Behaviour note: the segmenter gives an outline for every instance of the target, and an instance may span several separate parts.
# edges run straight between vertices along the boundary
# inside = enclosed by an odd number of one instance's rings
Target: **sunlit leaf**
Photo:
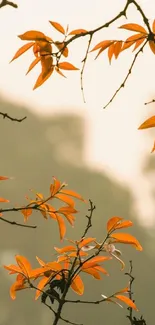
[[[107,271],[102,267],[98,265],[94,267],[94,269],[108,276],[109,275]]]
[[[69,245],[71,246],[66,246],[62,248],[60,248],[54,247],[55,250],[60,254],[61,254],[72,251],[76,251],[77,250],[75,246],[73,246]]]
[[[109,64],[110,62],[111,64],[112,57],[114,54],[115,43],[114,42],[109,46],[108,51]]]
[[[29,42],[31,43],[28,43],[21,47],[16,53],[10,62],[10,63],[14,60],[18,58],[18,57],[24,53],[34,45],[34,42]]]
[[[79,70],[79,69],[75,67],[75,66],[68,62],[60,62],[62,63],[58,63],[58,67],[59,69],[68,70]]]
[[[152,52],[155,54],[155,40],[153,41],[149,41],[149,45]]]
[[[30,65],[27,72],[26,71],[26,75],[32,70],[41,59],[41,57],[36,57],[36,58]]]
[[[83,273],[84,272],[91,275],[95,278],[99,280],[101,279],[101,276],[99,272],[93,268],[89,268],[87,269],[83,269]]]
[[[72,198],[67,195],[66,195],[59,193],[55,195],[55,198],[57,198],[62,201],[66,203],[71,206],[74,206],[75,204]]]
[[[120,229],[130,227],[133,225],[132,221],[128,220],[126,220],[121,222],[115,226],[115,229]]]
[[[64,237],[66,232],[66,228],[64,220],[60,215],[56,214],[56,218],[59,226],[60,239],[62,240]]]
[[[120,295],[115,295],[114,297],[122,301],[130,307],[137,311],[138,311],[138,310],[135,304],[131,299],[126,296]]]
[[[30,208],[27,209],[27,208],[23,209],[22,208],[21,212],[24,216],[24,222],[26,222],[31,214],[32,214],[32,209]]]
[[[26,32],[23,34],[17,36],[22,40],[33,40],[35,41],[40,40],[51,41],[53,40],[49,37],[48,37],[43,33],[39,31],[33,30],[31,30]]]
[[[143,39],[140,39],[135,42],[135,47],[134,45],[133,51],[134,51],[144,42],[145,38],[141,38]]]
[[[62,50],[62,54],[64,57],[68,57],[68,55],[69,51],[67,47],[66,47],[64,42],[59,42],[57,41],[54,43],[59,50]]]
[[[83,264],[81,268],[83,271],[83,269],[93,267],[98,265],[98,263],[100,263],[104,261],[112,259],[112,257],[106,256],[98,256],[96,257],[95,257],[88,261]]]
[[[120,28],[129,30],[139,32],[144,34],[148,34],[145,28],[140,25],[132,23],[128,23],[130,24],[125,24],[119,27]]]
[[[79,248],[81,248],[89,244],[90,243],[95,241],[96,239],[97,238],[93,238],[89,237],[91,238],[85,238],[78,244]]]
[[[140,125],[138,129],[145,129],[155,127],[155,116],[152,116],[152,117],[148,119]]]
[[[83,29],[75,29],[77,30],[73,30],[67,35],[76,35],[83,34],[84,32],[84,34],[88,32],[87,30]]]
[[[0,197],[0,203],[3,202],[9,202],[9,200],[4,198]]]
[[[61,193],[66,194],[70,196],[72,196],[76,198],[85,202],[86,202],[81,195],[71,190],[63,189],[62,188]]]
[[[66,78],[66,77],[60,70],[56,65],[55,67],[55,71],[60,75]]]
[[[123,42],[121,41],[117,41],[114,46],[114,51],[115,59],[117,59],[121,51],[122,45]]]
[[[42,291],[47,283],[48,283],[49,279],[48,277],[43,277],[39,282],[37,288],[35,298],[35,300],[37,300],[39,296],[43,293]]]
[[[23,290],[21,289],[26,289],[28,287],[25,283],[24,285],[24,279],[21,279],[12,284],[12,286],[10,288],[10,295],[13,300],[17,299],[16,298],[16,291]]]
[[[115,227],[119,222],[120,224],[120,221],[124,218],[119,217],[115,216],[117,217],[113,217],[108,220],[107,225],[107,231],[110,232],[115,229]]]
[[[133,44],[137,42],[137,40],[141,40],[144,41],[146,37],[142,34],[140,32],[139,34],[133,35],[127,38],[124,43],[121,50],[122,51],[132,46]]]
[[[84,291],[84,285],[82,280],[79,275],[75,275],[77,276],[72,280],[71,287],[77,294],[82,295]]]
[[[31,269],[31,265],[27,258],[24,258],[26,257],[20,255],[16,255],[16,259],[17,263],[21,269],[23,273],[24,274],[28,277],[30,275]]]
[[[53,177],[54,183],[50,185],[50,190],[51,196],[53,196],[58,193],[61,188],[61,183],[57,178]]]
[[[97,44],[90,52],[94,51],[98,49],[102,48],[102,50],[104,50],[108,47],[110,46],[113,41],[109,40],[104,40],[106,41],[103,41]]]
[[[52,74],[54,70],[54,69],[52,66],[51,69],[48,71],[44,73],[41,73],[38,78],[33,88],[33,90],[34,90],[42,85]]]
[[[114,242],[124,243],[125,244],[129,244],[133,245],[136,249],[142,251],[142,247],[136,238],[129,234],[123,233],[114,233],[110,235],[110,238],[114,238],[115,239]]]
[[[50,21],[49,21],[52,26],[58,31],[63,34],[65,34],[65,30],[64,30],[63,26],[56,22]]]

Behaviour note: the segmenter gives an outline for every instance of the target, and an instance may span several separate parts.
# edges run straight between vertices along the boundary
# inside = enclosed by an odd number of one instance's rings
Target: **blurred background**
[[[83,103],[80,87],[80,72],[66,72],[67,80],[54,74],[42,87],[31,91],[39,73],[38,66],[25,78],[25,74],[33,58],[32,54],[28,52],[10,65],[8,63],[18,48],[25,44],[16,36],[32,29],[39,30],[59,41],[62,37],[49,25],[48,20],[56,21],[65,26],[69,23],[69,30],[78,28],[93,29],[115,16],[125,6],[125,1],[95,1],[89,2],[80,0],[76,3],[70,0],[55,2],[50,0],[29,2],[25,0],[18,1],[18,10],[6,6],[0,10],[1,39],[0,70],[0,111],[21,119],[26,115],[27,119],[21,123],[0,119],[0,128],[1,132],[0,143],[1,152],[0,175],[14,176],[13,180],[1,182],[1,196],[11,200],[7,206],[21,205],[25,203],[25,194],[30,195],[29,188],[47,194],[53,176],[68,183],[70,189],[74,189],[87,199],[91,199],[97,207],[94,213],[93,227],[89,233],[101,240],[105,234],[105,222],[115,214],[135,222],[132,231],[145,249],[142,253],[122,245],[118,245],[122,252],[126,265],[125,273],[129,268],[129,259],[133,260],[135,280],[134,284],[135,300],[140,311],[138,315],[143,314],[148,325],[154,324],[155,256],[154,250],[155,244],[154,202],[155,192],[155,161],[154,154],[150,154],[155,134],[155,130],[137,131],[138,126],[146,119],[154,114],[154,105],[144,106],[144,102],[154,99],[154,79],[155,57],[148,47],[140,56],[126,85],[107,109],[102,109],[121,83],[127,73],[134,55],[131,49],[123,53],[118,60],[109,65],[106,51],[94,62],[95,53],[89,55],[84,75],[84,84],[86,104]],[[38,226],[36,230],[10,226],[1,221],[0,252],[0,265],[13,263],[15,254],[25,255],[35,266],[35,255],[46,261],[53,259],[53,246],[60,246],[57,225],[53,222],[43,220],[39,214],[33,214],[29,222]],[[9,288],[13,280],[0,266],[0,325],[51,324],[53,315],[40,301],[34,302],[34,292],[28,291],[18,293],[15,302],[9,296]],[[75,305],[65,307],[64,316],[76,322],[87,324],[100,324],[113,325],[117,323],[121,325],[128,324],[126,308],[120,309],[116,306],[103,304],[98,306]],[[111,277],[103,277],[103,281],[97,281],[88,276],[84,278],[85,284],[85,293],[83,298],[100,299],[101,294],[108,295],[126,286],[128,279],[120,270],[120,266],[115,260],[105,266]],[[92,47],[102,40],[117,38],[127,38],[131,32],[117,30],[118,26],[126,23],[126,19],[120,19],[111,27],[96,34],[92,43]],[[87,44],[87,39],[81,39],[71,45],[68,61],[80,68]],[[67,228],[67,238],[77,238],[81,235],[82,230],[86,223],[85,217],[88,207],[78,202],[79,215],[77,216],[75,229]],[[154,19],[155,3],[150,0],[138,0],[151,23]],[[132,5],[128,12],[128,22],[144,23]],[[21,221],[22,215],[14,212],[6,215],[10,220]],[[69,297],[78,297],[72,292]]]

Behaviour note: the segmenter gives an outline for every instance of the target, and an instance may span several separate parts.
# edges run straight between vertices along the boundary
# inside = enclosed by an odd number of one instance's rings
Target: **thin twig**
[[[2,217],[0,217],[0,221],[1,220],[12,225],[14,225],[27,228],[33,228],[33,229],[38,227],[34,225],[35,226],[31,225],[29,225],[18,223],[14,221],[10,221],[6,219],[5,219]]]
[[[6,113],[0,112],[0,115],[4,116],[3,117],[3,119],[7,118],[11,120],[12,121],[21,122],[27,118],[26,116],[20,119],[16,118],[14,118],[10,116]]]
[[[128,294],[131,301],[132,300],[133,302],[133,298],[132,295],[133,297],[132,288],[132,284],[135,278],[132,275],[133,267],[131,259],[129,262],[130,264],[129,272],[126,272],[125,275],[128,275],[130,279],[129,280],[129,290]],[[134,325],[133,318],[133,310],[130,306],[129,308],[128,306],[129,314],[127,317],[130,321],[131,325]]]
[[[82,238],[84,238],[86,235],[90,227],[92,227],[92,220],[93,212],[96,208],[94,204],[93,206],[93,202],[89,199],[90,204],[90,208],[87,210],[90,211],[90,215],[88,216],[87,214],[86,217],[88,220],[87,225],[83,234],[81,237]]]
[[[6,0],[2,0],[2,2],[0,4],[0,8],[1,8],[7,5],[11,6],[15,8],[18,8],[18,5],[10,1]]]
[[[83,75],[86,63],[88,56],[88,54],[90,47],[93,35],[91,34],[89,39],[87,48],[85,56],[83,60],[82,59],[83,65],[81,71],[81,89],[84,103],[86,103],[85,98],[84,92],[83,81]]]
[[[155,99],[152,100],[148,102],[145,102],[144,105],[147,105],[155,102]]]
[[[129,77],[132,72],[132,70],[134,66],[138,56],[142,51],[143,53],[143,50],[148,41],[147,39],[146,41],[143,45],[135,55],[130,67],[126,76],[123,81],[119,87],[115,92],[111,98],[108,102],[103,108],[104,109],[108,107],[109,105],[114,99],[118,93],[121,89],[122,88],[124,88]]]

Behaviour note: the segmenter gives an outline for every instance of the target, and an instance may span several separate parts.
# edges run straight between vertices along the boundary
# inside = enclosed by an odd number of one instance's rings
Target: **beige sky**
[[[39,30],[56,40],[61,40],[61,34],[57,33],[49,24],[48,20],[56,21],[65,26],[69,23],[69,30],[79,28],[92,29],[102,24],[116,15],[125,4],[125,0],[97,0],[93,1],[83,0],[74,1],[70,0],[63,1],[39,0],[16,0],[19,6],[18,11],[10,7],[5,7],[0,10],[1,50],[0,70],[1,74],[0,81],[0,91],[7,99],[23,103],[39,113],[44,114],[52,114],[69,111],[81,114],[86,120],[86,139],[85,162],[100,169],[104,169],[122,182],[126,182],[131,185],[133,191],[138,199],[138,209],[144,219],[149,216],[151,222],[153,215],[153,203],[150,198],[150,192],[151,184],[141,175],[140,166],[143,162],[143,158],[150,153],[152,142],[148,131],[138,131],[137,127],[148,117],[152,114],[152,106],[143,106],[145,102],[155,95],[154,81],[155,57],[148,48],[141,54],[125,88],[121,91],[113,102],[105,111],[102,108],[123,80],[133,59],[133,55],[131,50],[124,52],[117,61],[113,60],[111,66],[109,65],[106,51],[94,62],[95,54],[90,52],[84,77],[86,104],[83,103],[80,87],[80,72],[66,72],[67,80],[57,75],[52,76],[43,86],[34,91],[32,89],[39,72],[39,66],[25,78],[25,74],[33,58],[31,54],[27,52],[20,58],[9,65],[8,63],[19,47],[25,44],[16,36],[32,29]],[[123,18],[118,21],[109,29],[101,31],[95,35],[92,46],[101,40],[127,37],[133,34],[127,31],[120,30],[116,28],[127,21]],[[70,55],[67,60],[80,68],[87,44],[87,39],[80,39],[70,46]],[[155,17],[155,2],[151,0],[138,0],[151,22]],[[143,23],[139,14],[132,5],[128,13],[128,22]],[[155,134],[153,129],[151,135]]]

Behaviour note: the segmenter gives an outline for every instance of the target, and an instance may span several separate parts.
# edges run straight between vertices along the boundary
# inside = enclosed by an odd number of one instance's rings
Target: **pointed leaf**
[[[0,203],[3,202],[8,202],[10,201],[4,198],[0,197]]]
[[[59,50],[62,50],[62,54],[64,57],[68,57],[68,53],[69,51],[67,47],[66,47],[64,42],[59,42],[57,41],[54,43]]]
[[[68,204],[69,205],[74,207],[75,204],[72,198],[66,195],[59,193],[60,194],[56,194],[55,197],[56,198],[57,198],[62,201]]]
[[[38,284],[37,288],[38,288],[36,292],[35,299],[36,301],[38,298],[43,292],[42,292],[47,283],[48,283],[49,279],[48,277],[43,277]]]
[[[114,46],[114,51],[115,59],[117,59],[120,53],[122,48],[122,43],[124,42],[120,41],[117,41]]]
[[[128,220],[124,220],[126,221],[123,221],[119,223],[115,226],[115,229],[120,229],[130,227],[133,225],[132,221]]]
[[[17,36],[22,40],[32,40],[36,41],[39,40],[52,41],[52,39],[46,36],[46,35],[39,31],[33,30],[31,30],[26,32],[23,34]]]
[[[110,238],[114,238],[115,239],[114,242],[116,242],[128,244],[133,244],[131,245],[135,246],[136,249],[141,251],[143,250],[142,247],[138,241],[135,237],[129,234],[123,233],[114,233],[110,235]]]
[[[108,54],[109,62],[111,65],[111,61],[114,54],[115,44],[116,43],[113,43],[109,46],[108,50]]]
[[[82,280],[79,275],[75,275],[77,276],[72,280],[71,287],[77,294],[82,295],[84,292],[84,285]]]
[[[153,41],[149,41],[149,45],[152,52],[155,54],[155,40]]]
[[[0,180],[8,180],[10,178],[5,176],[0,176]]]
[[[139,32],[144,34],[148,34],[145,28],[140,25],[132,23],[128,24],[125,24],[119,27],[120,28],[121,28],[133,31]]]
[[[104,50],[108,47],[110,46],[113,41],[109,40],[104,40],[106,41],[102,41],[95,46],[90,52],[94,51],[98,49],[102,48],[102,50]]]
[[[76,198],[85,202],[86,202],[81,195],[71,190],[63,189],[62,188],[61,193],[66,194],[70,196],[72,196]]]
[[[115,226],[119,223],[120,223],[123,218],[119,217],[115,216],[117,217],[112,217],[112,218],[108,220],[107,225],[107,231],[110,232],[115,229]]]
[[[21,270],[25,276],[26,275],[28,278],[29,276],[32,268],[31,267],[31,266],[30,262],[25,257],[20,255],[16,255],[16,259],[17,263],[21,269]]]
[[[88,245],[90,243],[95,241],[96,239],[97,238],[93,238],[89,237],[91,238],[85,238],[80,242],[78,246],[80,247],[78,248],[81,248]]]
[[[152,117],[148,119],[140,125],[138,129],[145,129],[155,127],[155,116],[152,116]]]
[[[144,42],[145,38],[144,38],[137,40],[135,43],[135,45],[133,51],[134,51]]]
[[[89,268],[87,269],[83,269],[82,271],[93,276],[95,278],[99,280],[101,279],[101,276],[99,272],[93,268]]]
[[[42,85],[52,74],[54,70],[54,69],[52,66],[51,69],[48,71],[44,73],[41,73],[38,78],[33,88],[33,90],[34,90]]]
[[[57,179],[54,177],[53,176],[54,182],[55,183],[50,185],[50,190],[51,196],[53,196],[58,193],[61,187],[61,182]]]
[[[67,70],[80,70],[71,64],[72,63],[66,62],[62,62],[58,64],[58,68],[60,69]]]
[[[98,256],[96,257],[95,257],[88,261],[83,264],[81,268],[82,270],[86,268],[95,267],[93,266],[98,266],[98,263],[100,263],[106,260],[108,260],[112,259],[112,257],[106,256]]]
[[[121,51],[122,51],[130,47],[138,40],[142,40],[144,41],[146,37],[142,34],[140,32],[139,34],[133,35],[127,38],[122,47]]]
[[[125,296],[121,295],[115,295],[114,297],[122,301],[130,307],[137,311],[138,311],[138,310],[135,304],[132,300]]]
[[[76,35],[83,34],[84,32],[84,34],[88,32],[87,30],[83,29],[75,29],[77,30],[73,30],[67,35]]]
[[[24,53],[34,45],[34,42],[29,42],[31,43],[28,43],[21,47],[16,53],[10,62],[10,63],[14,60],[18,58],[18,57]]]
[[[32,70],[41,59],[41,57],[36,57],[36,58],[30,65],[27,72],[26,71],[26,75]]]
[[[59,24],[59,23],[51,21],[49,21],[50,23],[56,30],[65,35],[65,31],[63,27],[61,27],[63,26]]]
[[[62,248],[60,248],[54,247],[55,250],[60,254],[61,254],[72,251],[76,251],[77,250],[75,246],[73,246],[69,245],[71,246],[66,246]]]
[[[66,228],[64,220],[60,215],[56,214],[56,216],[59,228],[60,237],[61,241],[64,237],[66,232]]]
[[[24,222],[26,222],[31,214],[32,214],[32,209],[30,208],[26,209],[26,208],[22,210],[21,211],[21,212],[24,216]]]
[[[65,78],[67,77],[61,72],[57,66],[55,66],[55,70],[57,73]]]

